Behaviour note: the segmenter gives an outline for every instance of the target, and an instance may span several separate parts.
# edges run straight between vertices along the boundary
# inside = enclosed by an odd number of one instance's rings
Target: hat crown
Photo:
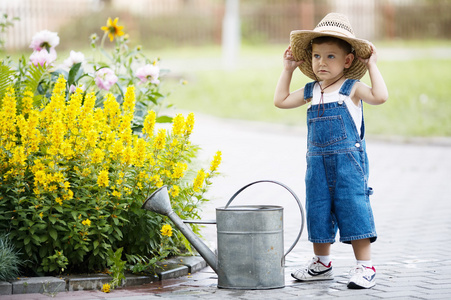
[[[345,34],[346,35],[350,36],[355,37],[355,35],[350,23],[348,19],[345,15],[336,13],[331,13],[327,15],[326,15],[315,28],[314,31],[322,32],[324,31],[328,31],[332,29],[339,30]],[[341,31],[343,30],[347,31],[345,32]]]

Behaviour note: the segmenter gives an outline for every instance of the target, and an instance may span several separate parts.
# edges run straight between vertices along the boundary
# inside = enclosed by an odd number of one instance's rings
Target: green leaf
[[[168,116],[160,116],[156,118],[156,122],[159,123],[171,123],[173,118],[172,118]]]
[[[56,230],[52,228],[49,230],[49,235],[55,240],[57,240],[58,235]]]
[[[25,86],[29,88],[34,95],[38,88],[38,86],[44,76],[47,72],[47,66],[43,66],[39,65],[36,66],[32,64],[30,66],[29,73],[26,75]]]
[[[98,247],[99,243],[98,239],[97,241],[96,239],[93,243],[94,250],[95,249]]]
[[[69,73],[67,83],[69,87],[74,84],[76,83],[76,78],[80,76],[77,76],[80,70],[81,66],[82,63],[80,62],[81,63],[74,64],[70,70]]]
[[[12,79],[11,75],[15,72],[14,71],[10,69],[11,68],[5,65],[0,65],[0,106],[1,106],[4,95],[8,86],[12,85]]]

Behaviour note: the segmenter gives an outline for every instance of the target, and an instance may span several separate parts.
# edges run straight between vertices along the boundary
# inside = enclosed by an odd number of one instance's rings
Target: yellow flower
[[[162,150],[165,146],[166,139],[165,141],[166,135],[166,130],[164,129],[160,129],[159,128],[158,133],[154,141],[154,148],[158,150]]]
[[[170,190],[171,196],[173,197],[177,197],[179,195],[180,191],[180,187],[176,185],[174,185]]]
[[[123,104],[123,110],[124,114],[130,114],[133,116],[135,105],[135,90],[134,86],[128,86],[126,90],[126,91]]]
[[[103,285],[101,291],[105,293],[109,293],[110,292],[110,288],[111,288],[110,284],[106,283],[104,284]]]
[[[144,121],[143,135],[144,134],[145,134],[149,137],[152,137],[156,119],[156,115],[154,111],[149,111]]]
[[[186,120],[185,129],[186,134],[189,135],[191,134],[193,129],[195,120],[194,117],[194,113],[189,113]]]
[[[104,34],[108,34],[110,41],[113,41],[115,36],[120,36],[124,35],[124,34],[123,30],[122,32],[123,26],[117,26],[118,18],[115,18],[113,22],[111,18],[108,18],[106,26],[102,26],[101,29],[102,30],[106,33]]]
[[[122,195],[119,191],[115,190],[112,192],[112,195],[118,198],[121,198]]]
[[[101,149],[96,148],[93,152],[92,155],[91,159],[93,163],[99,163],[103,162],[105,154],[104,153]]]
[[[184,118],[182,114],[177,114],[173,119],[173,124],[172,131],[174,135],[179,135],[183,133],[185,122]]]
[[[203,169],[200,169],[195,179],[194,178],[193,188],[194,192],[199,192],[203,185],[206,175],[207,175]]]
[[[210,170],[211,171],[213,172],[216,171],[218,167],[221,162],[221,155],[222,155],[221,151],[217,151],[212,162],[211,161]]]
[[[170,176],[173,178],[171,179],[176,179],[180,178],[184,176],[184,173],[187,168],[187,164],[185,163],[177,162],[173,167],[173,172]]]
[[[62,199],[58,197],[55,199],[55,203],[56,202],[60,205],[62,205]]]
[[[33,106],[33,94],[30,90],[27,90],[24,92],[24,96],[22,100],[23,102],[23,107],[22,114],[25,115],[29,113],[32,110]]]
[[[166,224],[164,225],[163,225],[161,230],[160,230],[163,236],[166,236],[171,237],[172,235],[172,229],[171,225],[167,224]]]
[[[42,211],[39,215],[42,220],[43,217],[43,213]]]
[[[102,170],[99,175],[98,177],[97,184],[102,187],[108,187],[109,183],[108,175],[108,171],[106,170]]]
[[[83,223],[81,224],[89,226],[91,225],[91,221],[88,219],[85,220],[81,222]]]

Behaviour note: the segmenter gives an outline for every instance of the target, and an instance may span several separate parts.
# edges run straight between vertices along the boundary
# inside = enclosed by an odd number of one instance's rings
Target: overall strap
[[[317,81],[312,82],[308,83],[307,83],[304,88],[304,101],[306,101],[306,102],[313,97],[313,90],[314,86]]]
[[[346,79],[341,88],[339,93],[344,96],[349,96],[353,86],[359,80],[355,79]],[[362,115],[362,121],[360,131],[360,138],[363,140],[365,132],[364,120],[363,113],[363,105],[361,105]]]
[[[341,94],[345,96],[349,96],[353,87],[353,85],[359,80],[355,79],[346,79],[341,88],[339,92]]]

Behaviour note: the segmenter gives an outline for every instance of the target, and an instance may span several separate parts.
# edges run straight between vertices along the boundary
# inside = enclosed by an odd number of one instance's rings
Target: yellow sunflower
[[[102,30],[106,33],[104,34],[108,34],[110,41],[113,41],[115,36],[120,36],[124,35],[124,34],[123,30],[122,32],[123,26],[117,26],[118,18],[115,18],[113,22],[111,18],[108,18],[106,26],[102,26],[101,29]]]

